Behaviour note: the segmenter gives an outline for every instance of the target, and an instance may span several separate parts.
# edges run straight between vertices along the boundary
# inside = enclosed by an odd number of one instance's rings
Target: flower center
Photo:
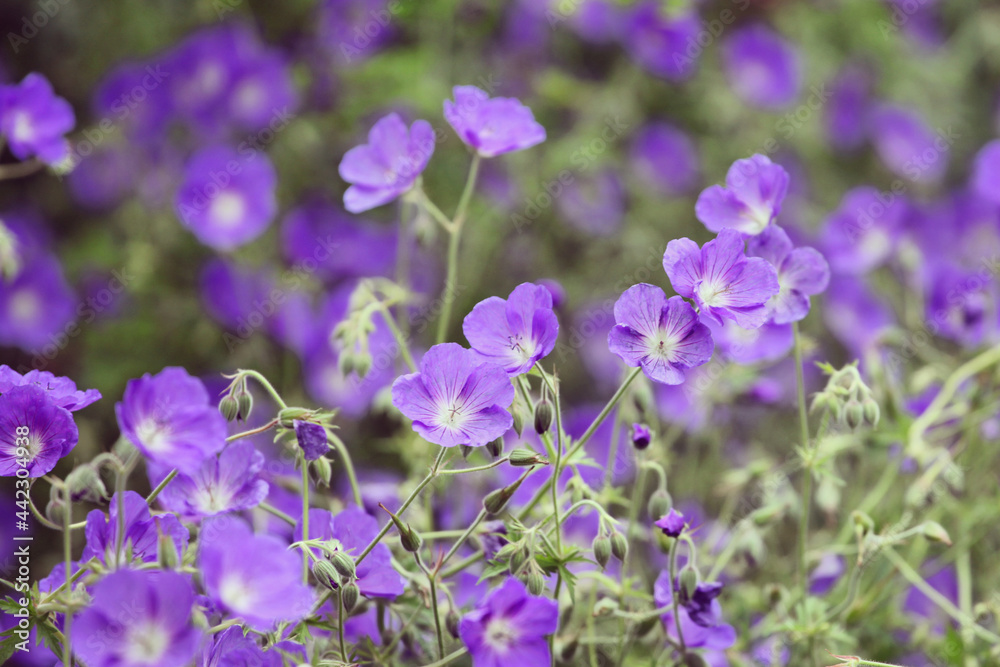
[[[141,664],[154,665],[159,663],[169,647],[170,638],[167,632],[161,627],[153,623],[146,623],[134,628],[129,632],[124,653],[125,662],[133,664]]]
[[[42,308],[41,302],[37,295],[33,292],[28,290],[22,290],[15,293],[12,298],[8,307],[10,315],[12,320],[23,322],[32,322],[36,320]]]
[[[219,225],[226,227],[233,227],[242,221],[245,215],[246,209],[246,203],[244,197],[237,193],[225,191],[219,194],[213,202],[211,207],[212,217]]]
[[[157,419],[153,418],[147,420],[139,425],[136,430],[136,434],[143,445],[149,450],[153,452],[161,452],[169,448],[169,441],[170,431],[168,427]]]
[[[518,638],[518,633],[505,619],[497,618],[490,621],[487,626],[485,634],[485,642],[496,651],[505,653]]]
[[[219,513],[228,509],[232,501],[232,495],[226,488],[207,486],[200,490],[197,499],[197,505],[201,511],[207,514],[212,514]]]
[[[720,297],[724,295],[728,292],[728,287],[713,284],[707,281],[702,281],[698,287],[698,296],[700,301],[706,306],[710,306],[722,305]]]
[[[20,142],[30,142],[35,138],[36,132],[34,122],[29,114],[23,112],[19,112],[14,115],[11,134],[12,138]]]
[[[256,602],[256,597],[252,588],[245,583],[239,576],[230,576],[224,579],[220,587],[220,597],[229,608],[239,613],[244,613],[253,610]]]

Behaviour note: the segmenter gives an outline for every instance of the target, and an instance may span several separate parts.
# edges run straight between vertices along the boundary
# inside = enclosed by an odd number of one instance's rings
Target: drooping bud
[[[525,583],[529,591],[532,595],[539,596],[545,592],[546,588],[544,575],[536,563],[532,562],[528,565]]]
[[[597,601],[592,612],[594,617],[600,617],[609,615],[620,608],[617,601],[608,597],[604,597]]]
[[[227,394],[220,401],[218,406],[220,413],[224,416],[227,421],[231,422],[236,420],[239,414],[239,407],[236,399],[232,396]]]
[[[161,569],[166,570],[172,570],[177,568],[179,561],[176,545],[171,537],[166,534],[159,534],[157,542],[157,561]]]
[[[508,561],[509,572],[516,575],[531,556],[531,554],[527,544],[522,544],[513,550]]]
[[[657,489],[651,496],[648,502],[647,509],[650,520],[658,520],[669,512],[672,506],[672,500],[668,492],[663,489]]]
[[[253,399],[251,394],[246,391],[241,391],[236,397],[238,409],[238,418],[243,421],[247,421],[251,414],[253,407]]]
[[[613,532],[610,537],[611,550],[613,555],[620,561],[624,561],[626,559],[628,551],[628,542],[624,535],[618,532]]]
[[[354,371],[360,379],[364,379],[370,370],[371,369],[372,361],[371,355],[367,353],[359,353],[354,356]]]
[[[848,426],[852,429],[856,429],[864,423],[864,409],[861,403],[852,399],[845,404],[844,413],[844,418]]]
[[[329,487],[332,474],[332,465],[329,459],[325,457],[318,458],[312,464],[317,480],[327,487]]]
[[[880,418],[880,409],[878,403],[870,397],[867,397],[863,403],[863,411],[865,420],[874,428],[878,425]]]
[[[502,437],[499,437],[494,440],[487,443],[486,446],[487,452],[495,459],[499,457],[503,450],[503,445],[504,445]]]
[[[698,571],[694,568],[685,566],[680,573],[680,586],[685,597],[682,599],[691,599],[696,589],[699,579]]]
[[[355,370],[354,359],[353,355],[347,350],[343,350],[338,359],[338,368],[342,376],[346,377],[352,374]]]
[[[457,639],[459,636],[459,630],[460,618],[455,609],[451,608],[448,611],[445,617],[445,625],[447,630],[452,637]]]
[[[921,531],[924,536],[932,540],[941,542],[947,545],[951,546],[952,542],[948,533],[940,524],[934,521],[926,521],[921,526]]]
[[[329,560],[339,575],[345,579],[351,580],[355,578],[356,574],[356,568],[354,560],[346,553],[342,551],[335,551],[329,555]]]
[[[489,493],[484,499],[483,503],[484,507],[489,514],[494,515],[501,513],[526,477],[531,470],[531,468],[524,473],[514,482],[507,486]]]
[[[462,455],[463,459],[467,460],[469,455],[473,451],[473,447],[466,445],[460,445],[460,451]]]
[[[45,508],[45,515],[51,522],[61,526],[64,520],[64,514],[66,510],[65,504],[59,497],[52,497]]]
[[[319,560],[312,564],[312,573],[322,586],[330,590],[335,590],[339,587],[341,580],[341,576],[331,562],[324,560]]]
[[[610,540],[607,536],[600,534],[593,540],[592,547],[595,559],[602,569],[606,569],[607,565],[610,560],[612,549]]]
[[[341,601],[345,612],[349,614],[356,606],[359,599],[360,593],[359,587],[352,581],[341,588]]]
[[[534,414],[534,426],[536,433],[541,434],[547,433],[552,424],[554,412],[551,404],[548,400],[543,398],[535,407]]]
[[[508,459],[509,464],[516,467],[525,467],[537,465],[548,465],[548,459],[533,451],[523,448],[519,448],[512,451]]]
[[[417,551],[421,548],[422,540],[419,535],[409,525],[405,523],[397,516],[380,503],[379,506],[388,513],[400,536],[400,542],[405,551],[412,553]]]
[[[92,465],[84,464],[73,470],[66,478],[65,483],[70,495],[70,500],[75,501],[103,502],[108,496],[107,490],[98,472]]]

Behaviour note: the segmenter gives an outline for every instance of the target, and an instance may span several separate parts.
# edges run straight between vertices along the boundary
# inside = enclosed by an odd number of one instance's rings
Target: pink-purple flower
[[[326,430],[322,425],[311,422],[299,420],[293,420],[293,426],[297,442],[307,461],[313,461],[319,459],[329,451],[328,436]]]
[[[682,513],[672,507],[667,514],[656,521],[654,525],[662,531],[665,535],[675,538],[679,536],[687,525],[687,521]]]
[[[514,398],[514,389],[504,369],[492,363],[484,362],[478,354],[452,342],[433,346],[421,360],[419,372],[399,377],[392,385],[393,403],[404,415],[412,420],[414,430],[430,442],[447,447],[458,445],[482,446],[504,434],[513,425],[513,418],[507,410]]]
[[[144,498],[134,491],[126,491],[112,498],[107,515],[102,510],[92,510],[87,516],[85,529],[86,545],[82,553],[82,562],[95,558],[110,566],[125,565],[125,555],[130,553],[132,561],[145,562],[157,562],[159,536],[166,536],[172,540],[178,559],[182,557],[189,541],[189,531],[174,514],[166,513],[153,517]],[[123,515],[124,532],[119,540],[119,512]]]
[[[545,129],[535,119],[531,110],[517,99],[500,97],[491,98],[488,93],[474,86],[456,86],[453,90],[454,101],[448,99],[444,103],[444,116],[463,142],[475,150],[480,156],[488,158],[532,147],[544,141],[546,137]]]
[[[771,319],[775,324],[786,324],[804,319],[810,310],[810,296],[823,292],[829,283],[830,273],[829,267],[823,255],[811,247],[794,247],[786,232],[779,225],[772,225],[759,235],[749,238],[747,242],[747,255],[764,258],[776,269],[780,290],[770,301]]]
[[[724,319],[731,319],[743,328],[757,328],[769,318],[768,301],[780,291],[776,268],[762,258],[746,258],[743,235],[732,229],[723,229],[714,240],[707,242],[701,249],[692,240],[685,238],[671,241],[668,245],[663,260],[663,265],[673,287],[681,296],[695,300],[702,316],[721,324]]]
[[[731,228],[749,235],[759,234],[776,219],[787,191],[789,178],[787,172],[764,155],[756,154],[748,158],[735,161],[726,175],[726,186],[714,185],[705,189],[699,197],[695,208],[696,216],[710,231],[719,232],[724,229]]]
[[[121,570],[107,575],[93,587],[91,604],[76,617],[72,626],[71,641],[73,653],[90,667],[183,667],[191,663],[202,641],[202,635],[192,621],[195,593],[189,576],[174,572]]]
[[[20,83],[0,87],[0,131],[15,156],[22,160],[37,156],[44,163],[52,165],[60,162],[69,156],[69,144],[64,135],[74,128],[75,118],[72,108],[66,100],[55,95],[51,85],[45,77],[37,73],[30,73]]]
[[[344,195],[344,206],[350,213],[360,213],[390,202],[411,189],[426,166],[434,151],[436,139],[433,127],[425,120],[416,120],[408,130],[399,114],[391,113],[376,122],[368,134],[368,143],[354,147],[345,154],[339,166],[340,176],[351,185]]]
[[[631,367],[641,367],[648,378],[664,384],[680,384],[685,379],[684,370],[705,364],[712,355],[714,344],[707,326],[700,322],[697,314],[691,306],[680,297],[667,298],[664,292],[656,286],[641,283],[631,287],[623,293],[614,306],[615,326],[608,335],[609,349]]]
[[[463,331],[472,349],[485,360],[501,366],[512,377],[529,371],[535,363],[549,354],[553,349],[558,335],[559,325],[553,310],[552,292],[544,286],[530,283],[523,283],[515,288],[506,300],[498,297],[490,297],[478,303],[464,319]]]
[[[5,365],[0,365],[0,395],[17,386],[30,385],[37,386],[43,390],[54,404],[69,411],[74,412],[90,405],[101,398],[101,393],[96,389],[78,390],[72,379],[55,375],[47,371],[31,370],[22,375]]]
[[[22,468],[27,469],[29,477],[39,477],[51,471],[62,457],[66,456],[76,445],[79,437],[78,430],[70,412],[56,404],[43,388],[33,384],[10,387],[0,395],[0,476],[14,476]]]
[[[799,94],[802,81],[802,69],[796,47],[769,28],[760,23],[736,30],[723,44],[723,58],[729,84],[740,98],[749,104],[764,109],[775,110],[787,107],[794,103]]]
[[[723,622],[721,608],[716,598],[721,591],[721,584],[700,582],[689,599],[684,596],[684,589],[675,582],[671,585],[669,572],[663,571],[657,579],[654,588],[654,600],[658,608],[670,605],[675,591],[681,596],[679,612],[681,633],[688,648],[719,650],[727,649],[735,643],[737,635],[734,627]],[[677,621],[671,609],[661,616],[668,634],[673,640],[678,638]]]
[[[975,156],[971,181],[972,190],[980,197],[996,205],[1000,203],[1000,140],[993,140],[984,145]]]
[[[558,605],[554,600],[530,595],[524,584],[511,576],[500,586],[489,593],[476,608],[461,619],[459,626],[459,635],[472,657],[473,667],[500,667],[504,665],[518,665],[522,667],[543,667],[551,663],[551,655],[546,637],[556,631],[558,626]]]

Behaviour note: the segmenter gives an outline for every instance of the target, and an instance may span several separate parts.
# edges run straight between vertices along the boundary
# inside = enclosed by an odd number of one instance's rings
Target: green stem
[[[344,443],[332,431],[328,431],[328,436],[341,458],[350,483],[355,503],[359,507],[363,507],[363,501],[362,496],[351,457]]]
[[[151,506],[158,496],[169,483],[178,475],[178,469],[173,469],[168,474],[152,491],[146,499],[146,505]]]
[[[446,282],[442,296],[442,311],[438,323],[436,343],[441,343],[445,341],[457,285],[458,255],[461,233],[464,224],[467,211],[478,175],[481,158],[477,153],[473,158],[467,180],[455,214],[448,229],[449,235]]]
[[[280,408],[283,409],[287,408],[286,403],[274,388],[272,384],[259,372],[252,370],[244,370],[240,369],[239,373],[247,377],[251,377],[257,381],[270,395]]]
[[[269,504],[265,502],[261,502],[258,506],[260,509],[273,515],[284,521],[290,525],[294,526],[298,523],[294,518]]]
[[[348,663],[345,639],[344,628],[346,620],[346,612],[343,605],[342,594],[343,588],[339,587],[337,592],[338,600],[338,635],[341,660],[344,664]]]
[[[227,443],[264,432],[272,428],[279,423],[277,419],[274,419],[266,424],[257,428],[231,435],[226,438]]]
[[[64,492],[66,505],[64,513],[63,532],[63,552],[65,581],[70,583],[72,575],[72,533],[70,527],[72,523],[72,499],[64,487]],[[63,632],[66,639],[63,644],[63,661],[64,667],[72,667],[72,650],[69,639],[71,634],[72,616],[72,607],[67,605],[64,616],[64,623]]]
[[[426,665],[426,667],[443,667],[451,663],[467,654],[468,650],[463,647],[433,663]]]
[[[486,516],[486,511],[484,508],[479,514],[475,520],[464,532],[452,546],[446,554],[437,565],[437,569],[440,570],[465,542]]]
[[[310,505],[309,498],[310,492],[309,485],[308,464],[304,459],[301,461],[302,485],[302,540],[309,540],[309,513]],[[302,552],[303,572],[302,574],[304,583],[308,584],[309,573],[310,569],[309,564],[309,555],[310,549],[306,548]]]
[[[812,491],[812,473],[811,468],[808,464],[803,472],[802,489],[802,505],[799,525],[798,544],[798,571],[799,585],[802,598],[806,598],[808,585],[807,558],[808,536]],[[793,325],[794,353],[796,372],[797,395],[802,446],[804,451],[808,452],[810,447],[809,429],[806,402],[803,372],[801,339],[797,321]]]
[[[204,632],[208,635],[216,634],[236,625],[241,621],[238,619],[229,619],[219,624],[209,628]]]
[[[432,609],[439,652],[439,658],[445,658],[443,633],[440,620],[435,574],[428,570],[419,556],[419,552],[415,552],[414,555],[418,565],[428,578],[429,589],[431,598]]]
[[[670,549],[670,564],[669,568],[670,578],[670,584],[672,591],[673,615],[673,619],[676,631],[681,657],[683,658],[686,653],[686,645],[683,636],[679,611],[679,598],[678,591],[674,589],[677,576],[676,567],[676,561],[678,545],[680,541],[678,539],[674,539]]]
[[[411,372],[416,372],[417,368],[408,346],[408,341],[397,324],[392,314],[384,303],[380,302],[378,304],[381,313],[396,341],[404,360]]]
[[[488,470],[499,466],[509,461],[509,457],[504,457],[490,463],[479,466],[468,468],[450,469],[439,471],[439,474],[444,475],[454,475],[477,472]]]

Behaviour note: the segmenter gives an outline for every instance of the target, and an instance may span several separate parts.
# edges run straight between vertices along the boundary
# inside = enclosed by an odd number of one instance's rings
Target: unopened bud
[[[345,612],[349,614],[356,607],[360,594],[359,588],[356,583],[350,582],[342,587],[340,595],[341,595],[341,602]]]
[[[513,422],[513,428],[519,437],[522,435],[526,418],[526,411],[519,404],[516,400],[511,410]]]
[[[253,405],[253,400],[252,395],[248,392],[244,391],[237,395],[236,399],[238,407],[238,418],[245,422],[249,417],[252,411]]]
[[[409,525],[405,523],[397,516],[380,503],[379,506],[388,513],[400,536],[400,542],[402,547],[407,551],[412,553],[417,551],[421,548],[422,540],[420,537]]]
[[[522,544],[521,546],[513,550],[508,561],[509,572],[516,575],[531,556],[531,553],[526,544]]]
[[[530,468],[514,482],[507,486],[489,493],[484,499],[483,503],[484,507],[489,514],[494,515],[501,513],[526,477],[530,470]]]
[[[851,399],[846,405],[844,409],[844,417],[847,425],[852,429],[856,429],[864,423],[864,408],[858,401]]]
[[[858,510],[852,512],[852,519],[857,530],[861,531],[862,534],[871,533],[875,531],[875,522],[868,514]]]
[[[536,564],[532,563],[529,567],[525,579],[525,583],[529,591],[532,595],[539,596],[545,592],[546,588],[545,579],[543,573]]]
[[[606,568],[611,556],[611,541],[606,535],[600,535],[592,542],[592,547],[595,559],[602,569]]]
[[[880,418],[880,409],[878,403],[873,399],[869,397],[863,403],[863,411],[865,420],[874,428],[878,425]]]
[[[220,401],[218,406],[220,413],[224,416],[227,421],[231,422],[236,420],[239,414],[239,407],[236,399],[232,396],[227,394]]]
[[[649,427],[644,424],[636,423],[632,425],[631,435],[633,446],[638,450],[645,450],[650,444],[652,437]]]
[[[338,361],[338,367],[342,376],[346,377],[352,374],[355,369],[354,359],[353,354],[346,350],[341,352]]]
[[[624,561],[627,556],[628,550],[628,542],[624,535],[618,532],[613,532],[610,537],[611,553],[620,561]]]
[[[324,486],[329,487],[332,474],[332,466],[329,459],[324,456],[313,461],[312,465],[318,481],[322,483]]]
[[[467,460],[469,455],[473,450],[473,447],[466,445],[460,445],[460,451],[463,457],[463,459]]]
[[[694,594],[699,580],[698,572],[692,567],[685,567],[680,574],[680,586],[683,591],[684,599],[690,600]]]
[[[503,450],[503,445],[504,445],[502,437],[499,437],[494,440],[487,443],[486,446],[487,452],[495,459],[499,457]]]
[[[924,536],[932,540],[941,542],[947,545],[951,546],[952,542],[948,533],[939,523],[932,521],[926,521],[921,526],[921,531]]]
[[[359,378],[365,378],[371,368],[372,362],[371,354],[366,353],[358,353],[354,358],[354,371]]]
[[[339,575],[345,579],[354,579],[356,575],[356,568],[354,560],[346,553],[342,551],[335,551],[329,555],[329,560]]]
[[[45,511],[45,516],[52,522],[61,526],[64,520],[65,504],[60,498],[52,498],[47,505]]]
[[[324,560],[318,560],[312,566],[312,573],[322,586],[330,590],[335,590],[339,587],[341,580],[341,576],[331,562]]]
[[[460,618],[457,612],[453,608],[448,610],[445,619],[445,625],[447,630],[452,637],[457,639],[459,636],[459,630]]]
[[[611,614],[615,611],[619,609],[619,605],[617,601],[611,598],[605,597],[599,600],[593,607],[593,617],[599,617],[606,616]]]
[[[179,561],[176,545],[171,537],[166,534],[159,534],[157,542],[157,561],[161,569],[166,570],[172,570],[177,568]]]
[[[519,467],[526,467],[536,465],[546,465],[550,462],[546,458],[533,451],[523,448],[519,448],[512,451],[509,457],[508,461],[512,466]]]
[[[663,489],[657,489],[651,496],[648,502],[647,509],[650,519],[655,521],[668,514],[672,506],[672,500],[668,492]]]
[[[537,434],[544,434],[550,429],[553,419],[553,409],[551,404],[547,399],[543,399],[535,406],[534,417],[534,427]]]
[[[73,470],[67,477],[65,483],[72,501],[78,501],[101,502],[108,497],[106,488],[98,472],[93,466],[85,464]]]

